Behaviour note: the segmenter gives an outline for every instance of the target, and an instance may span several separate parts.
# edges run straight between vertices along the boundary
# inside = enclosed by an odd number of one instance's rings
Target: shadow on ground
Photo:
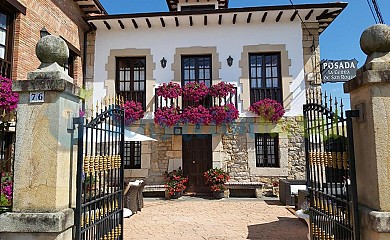
[[[276,200],[264,200],[265,203],[267,203],[267,205],[274,205],[283,206],[283,205],[280,201],[275,199]]]
[[[296,218],[278,217],[278,221],[268,223],[252,225],[248,225],[248,234],[247,239],[256,240],[303,240],[307,239],[308,228],[302,228],[302,224],[306,224]]]

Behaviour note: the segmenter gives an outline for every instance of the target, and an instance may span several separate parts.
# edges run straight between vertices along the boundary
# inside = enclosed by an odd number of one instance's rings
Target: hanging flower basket
[[[267,98],[262,100],[261,100],[251,105],[249,111],[250,111],[260,116],[269,121],[271,121],[275,123],[282,118],[285,112],[285,110],[281,104],[278,101]]]
[[[233,104],[228,104],[224,106],[217,106],[210,108],[210,113],[212,116],[212,122],[213,122],[217,125],[219,125],[223,123],[228,124],[232,122],[238,118],[239,114],[238,110],[236,108]]]
[[[18,102],[19,98],[18,94],[14,92],[12,92],[12,81],[11,79],[0,76],[0,110],[1,110],[0,114],[4,113],[2,112],[4,111],[8,113],[14,111],[17,107]]]
[[[165,99],[169,98],[171,99],[176,98],[182,95],[182,89],[180,85],[176,83],[172,82],[170,82],[167,84],[165,83],[157,88],[157,95],[160,96],[164,97]]]
[[[124,108],[125,120],[125,125],[129,125],[142,118],[143,118],[144,114],[144,110],[142,108],[142,104],[138,102],[132,101],[126,101],[122,106],[123,110]]]
[[[203,105],[200,105],[196,106],[190,106],[185,109],[182,116],[182,122],[185,123],[189,123],[203,125],[208,125],[210,124],[212,120],[212,116],[209,111],[209,109],[202,106]]]
[[[171,127],[177,124],[181,121],[181,114],[179,113],[179,109],[175,107],[161,107],[163,108],[158,108],[154,113],[154,122],[160,126],[163,127]]]
[[[210,89],[209,94],[214,97],[218,97],[223,98],[229,95],[230,94],[235,94],[236,91],[233,84],[224,82],[220,82],[220,83],[211,86]]]
[[[184,86],[182,91],[184,100],[198,102],[204,99],[209,93],[209,89],[202,81],[201,83],[195,82],[189,82]]]

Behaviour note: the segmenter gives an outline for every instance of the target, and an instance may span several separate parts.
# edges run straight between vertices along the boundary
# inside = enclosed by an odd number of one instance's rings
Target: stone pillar
[[[29,74],[27,80],[13,82],[13,91],[19,92],[19,102],[17,110],[17,123],[15,151],[13,212],[0,215],[0,240],[22,239],[35,240],[73,239],[72,227],[74,223],[73,199],[75,199],[75,188],[74,179],[76,175],[76,165],[71,155],[72,143],[72,135],[68,130],[69,121],[73,114],[79,111],[80,103],[80,89],[73,84],[73,80],[66,74],[61,66],[67,59],[69,53],[66,44],[61,38],[53,36],[46,36],[37,43],[37,55],[42,63],[39,69]],[[42,102],[31,102],[31,93],[44,93]]]
[[[368,55],[365,65],[357,71],[357,76],[344,85],[345,92],[351,94],[351,107],[360,111],[360,117],[355,119],[353,123],[358,197],[361,228],[360,226],[361,239],[366,240],[379,240],[390,239],[390,27],[384,24],[371,26],[363,32],[360,42],[362,50]]]

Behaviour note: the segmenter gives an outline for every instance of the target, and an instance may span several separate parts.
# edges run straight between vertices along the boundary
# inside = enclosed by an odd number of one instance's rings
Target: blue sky
[[[321,59],[329,59],[333,60],[350,59],[356,58],[359,62],[358,64],[359,68],[365,61],[365,56],[360,49],[359,41],[361,33],[369,26],[375,24],[366,0],[352,0],[348,1],[342,1],[350,3],[343,12],[321,35],[320,39]],[[131,13],[154,12],[164,12],[168,10],[165,0],[99,0],[110,14]],[[278,5],[290,5],[290,0],[229,0],[229,7],[244,7],[255,6]],[[342,94],[342,84],[329,83],[324,85],[324,89],[334,95],[347,99],[348,95]],[[390,0],[377,0],[381,10],[385,23],[390,24]],[[329,1],[305,0],[293,0],[293,4],[316,3],[330,2]]]

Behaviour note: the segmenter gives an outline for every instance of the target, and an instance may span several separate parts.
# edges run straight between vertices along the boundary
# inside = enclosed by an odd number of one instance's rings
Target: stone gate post
[[[67,61],[69,52],[66,44],[61,38],[53,36],[46,36],[39,41],[36,49],[37,55],[42,63],[38,70],[28,74],[28,80],[15,81],[12,90],[19,93],[19,102],[17,112],[17,121],[14,175],[14,194],[13,211],[0,215],[0,240],[22,239],[35,240],[73,239],[72,228],[74,224],[74,213],[72,207],[74,207],[76,165],[71,158],[72,140],[72,134],[68,132],[69,119],[80,110],[80,89],[73,84],[73,79],[68,76],[61,65]]]
[[[368,55],[365,65],[359,69],[355,78],[344,84],[344,89],[346,93],[350,93],[351,101],[351,108],[359,110],[360,114],[359,118],[354,120],[353,125],[356,164],[357,186],[360,221],[361,225],[360,230],[362,240],[390,240],[390,27],[387,25],[379,24],[370,27],[363,32],[360,41],[362,50]]]

